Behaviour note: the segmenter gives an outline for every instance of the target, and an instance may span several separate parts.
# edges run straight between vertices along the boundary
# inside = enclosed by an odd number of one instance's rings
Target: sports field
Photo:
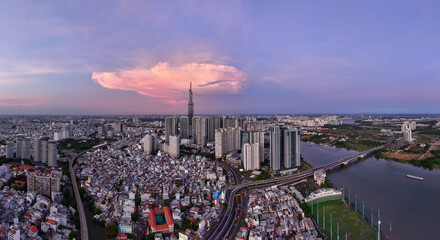
[[[325,228],[326,235],[331,239],[337,239],[337,223],[339,223],[339,239],[346,239],[346,234],[348,239],[377,239],[377,233],[375,229],[371,228],[369,224],[351,208],[346,205],[342,200],[328,200],[330,201],[320,202],[318,209],[317,204],[313,204],[313,215],[315,219],[324,230]],[[317,218],[318,216],[317,209],[319,210],[319,222]],[[331,217],[333,225],[331,228]]]

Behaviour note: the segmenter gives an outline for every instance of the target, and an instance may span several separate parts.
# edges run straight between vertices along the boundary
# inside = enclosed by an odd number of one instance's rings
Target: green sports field
[[[370,227],[369,223],[368,223],[352,209],[345,204],[342,200],[328,200],[330,201],[320,202],[319,205],[319,224],[321,228],[325,228],[326,235],[331,239],[337,239],[337,224],[339,221],[339,239],[346,239],[346,233],[347,235],[347,239],[351,239],[355,240],[360,239],[377,239],[377,234],[376,230]],[[313,216],[318,223],[317,216],[317,205],[316,202],[313,206]],[[330,224],[331,220],[331,214],[332,216],[333,227],[331,228]],[[323,222],[323,212],[325,208],[325,217]],[[332,229],[333,234],[330,233]]]

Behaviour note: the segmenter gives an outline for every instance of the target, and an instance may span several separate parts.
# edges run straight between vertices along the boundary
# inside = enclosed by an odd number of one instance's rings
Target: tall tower
[[[192,134],[192,130],[193,124],[192,119],[194,115],[194,106],[192,92],[192,83],[190,82],[189,96],[188,107],[188,126],[189,124],[188,134]]]

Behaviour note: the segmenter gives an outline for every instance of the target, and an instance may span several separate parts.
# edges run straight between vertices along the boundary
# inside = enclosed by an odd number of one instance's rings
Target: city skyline
[[[193,82],[195,108],[194,115],[213,114],[312,114],[333,113],[337,114],[388,113],[440,113],[438,105],[440,98],[436,91],[440,86],[440,60],[439,3],[434,1],[418,2],[402,1],[397,4],[377,1],[363,2],[311,3],[283,1],[275,4],[259,1],[236,1],[204,3],[195,1],[176,2],[77,2],[73,3],[59,2],[47,3],[6,1],[0,12],[0,29],[4,36],[0,41],[0,114],[66,114],[83,115],[144,114],[187,115],[188,85]]]

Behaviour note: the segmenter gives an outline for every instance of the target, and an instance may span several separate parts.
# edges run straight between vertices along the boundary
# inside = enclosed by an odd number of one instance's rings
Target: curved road
[[[88,231],[86,218],[82,201],[79,192],[74,170],[72,166],[74,161],[80,156],[84,153],[80,153],[74,157],[70,158],[69,163],[69,169],[75,197],[79,214],[80,221],[81,235],[81,239],[84,240],[88,240]]]

